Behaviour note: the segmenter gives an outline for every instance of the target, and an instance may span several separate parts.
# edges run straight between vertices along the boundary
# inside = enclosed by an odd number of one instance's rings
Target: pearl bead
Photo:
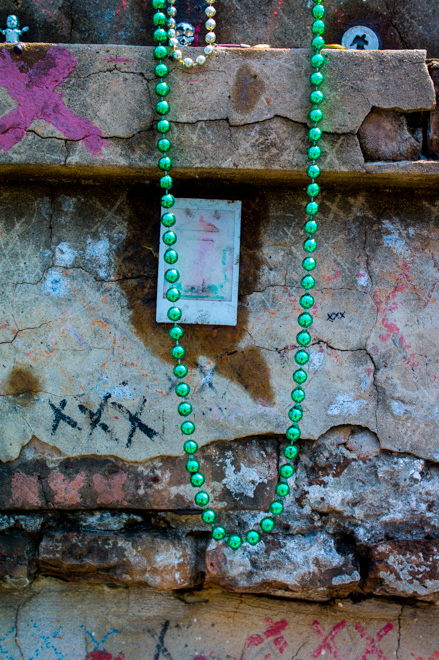
[[[183,57],[182,51],[177,49],[173,53],[173,58],[178,61],[180,61],[184,58]]]
[[[174,28],[172,27],[169,28],[167,33],[170,40],[171,45],[174,45],[174,44],[172,44],[172,40],[176,38],[176,32]],[[176,45],[180,44],[179,43],[177,39],[177,44],[175,44]],[[171,20],[173,20],[172,18]],[[175,24],[175,21],[174,22]]]
[[[171,350],[171,356],[175,359],[181,359],[185,357],[186,352],[185,348],[181,345],[175,345]],[[189,405],[192,410],[192,406],[190,406],[190,404],[186,404]],[[179,404],[182,405],[187,405],[185,404]]]
[[[187,375],[188,371],[188,369],[186,365],[182,364],[178,364],[174,367],[173,372],[175,376],[182,379],[183,378]]]
[[[208,509],[203,512],[202,517],[203,522],[207,524],[212,524],[215,522],[216,518],[216,514],[212,509]]]
[[[164,26],[166,23],[166,15],[162,12],[158,12],[154,14],[153,18],[153,22],[155,26]]]
[[[270,532],[273,530],[274,526],[274,522],[273,518],[269,517],[265,517],[267,518],[263,518],[259,524],[260,524],[261,528],[264,532]]]
[[[167,41],[168,37],[166,30],[162,28],[158,28],[154,33],[153,37],[156,42],[163,43]]]
[[[168,76],[169,72],[167,65],[161,62],[155,66],[155,73],[156,77],[160,78],[164,78]]]
[[[299,427],[295,424],[294,424],[286,430],[286,437],[292,442],[293,442],[299,439],[301,434]]]
[[[311,216],[315,216],[318,212],[319,211],[319,207],[318,203],[314,202],[311,202],[307,204],[306,209],[305,209],[307,214]]]
[[[207,55],[211,55],[214,49],[214,47],[210,44],[209,44],[204,49],[204,53]]]
[[[306,312],[301,314],[298,318],[298,322],[300,326],[306,328],[311,326],[313,322],[313,317],[308,313]]]
[[[226,532],[224,528],[220,526],[217,526],[212,529],[212,535],[213,539],[218,541],[222,540],[226,536]]]
[[[167,48],[165,46],[161,45],[154,48],[154,57],[159,60],[163,59],[167,56],[168,52]]]
[[[319,19],[323,18],[323,17],[325,14],[325,9],[322,5],[318,4],[313,7],[312,12],[314,18]]]
[[[167,12],[170,17],[174,17],[177,15],[177,11],[176,7],[172,6],[170,6],[167,11]]]
[[[194,487],[198,488],[202,486],[205,482],[205,476],[201,473],[197,473],[193,474],[190,479],[191,485]]]
[[[184,448],[185,453],[192,455],[196,453],[198,449],[198,446],[196,442],[192,440],[187,440],[184,444],[183,448]]]
[[[302,420],[303,415],[303,411],[301,406],[297,405],[296,405],[290,409],[288,415],[291,421],[295,423],[297,423]]]
[[[168,269],[165,273],[165,280],[170,283],[174,283],[179,280],[180,275],[178,270],[176,269]]]
[[[194,66],[194,61],[190,58],[185,58],[183,62],[183,63],[186,68],[190,68]]]
[[[190,415],[191,414],[193,410],[192,405],[188,402],[181,402],[178,407],[178,413],[182,416],[186,417]]]
[[[227,543],[231,549],[236,550],[240,548],[243,542],[240,536],[236,535],[231,535],[227,541]]]
[[[317,247],[317,242],[314,238],[309,238],[304,241],[303,246],[304,250],[309,253],[311,253],[315,251]]]
[[[174,287],[167,290],[166,295],[167,300],[174,303],[178,301],[180,297],[180,290]]]
[[[171,176],[167,174],[160,179],[160,186],[165,189],[167,189],[167,190],[171,188],[173,184],[173,180]]]
[[[164,100],[162,100],[157,103],[155,108],[157,113],[161,115],[165,115],[169,113],[170,111],[170,103]]]
[[[182,313],[181,309],[177,307],[172,307],[168,310],[167,314],[168,318],[173,321],[177,321],[181,319]]]
[[[166,227],[173,227],[176,223],[176,218],[174,214],[172,213],[166,213],[162,215],[161,219],[161,223]]]
[[[296,339],[299,345],[302,346],[308,346],[311,342],[311,337],[308,331],[304,330],[297,334]]]
[[[214,4],[215,0],[206,0],[206,4],[208,5],[212,5]]]
[[[294,372],[293,377],[294,382],[295,382],[300,385],[306,382],[308,376],[307,375],[306,371],[303,369],[299,369]]]
[[[322,67],[325,63],[325,57],[320,53],[316,53],[311,59],[311,64],[312,68],[318,69]]]
[[[323,74],[319,71],[315,71],[310,77],[310,82],[312,85],[319,86],[324,82],[324,78]]]
[[[311,160],[316,160],[320,158],[322,153],[320,147],[316,145],[313,146],[308,149],[308,158]]]
[[[164,119],[161,119],[157,124],[157,129],[160,133],[164,134],[168,132],[170,130],[171,126],[169,121]]]
[[[197,64],[200,65],[204,65],[206,61],[206,57],[203,55],[199,55],[196,59]]]
[[[260,534],[256,531],[254,530],[250,530],[246,535],[246,540],[249,544],[253,546],[257,545],[261,539],[261,538]]]
[[[212,6],[207,6],[205,10],[205,15],[209,18],[214,18],[212,17],[216,15],[216,9]]]
[[[280,497],[285,497],[289,494],[290,490],[288,485],[285,483],[278,483],[275,489],[276,494]]]
[[[177,237],[175,233],[171,231],[168,231],[163,234],[162,239],[163,241],[166,245],[171,246],[176,243],[177,239]]]
[[[195,497],[195,502],[198,506],[203,507],[207,505],[210,499],[208,494],[203,491],[198,492]]]
[[[318,223],[313,219],[307,221],[304,226],[304,230],[309,234],[315,234],[318,229]]]
[[[176,393],[179,397],[184,397],[188,396],[190,392],[190,388],[188,384],[184,382],[182,382],[177,385],[175,389]]]
[[[305,270],[310,271],[314,270],[316,267],[316,260],[312,257],[308,257],[303,260],[302,265],[302,266]]]
[[[170,17],[167,21],[167,26],[170,28],[174,30],[174,37],[176,33],[175,34],[176,20],[172,17]],[[169,31],[168,34],[169,36]]]
[[[272,514],[275,515],[279,515],[283,512],[284,508],[283,502],[279,501],[274,501],[270,503],[269,508]]]
[[[312,29],[313,34],[318,35],[322,35],[325,31],[325,23],[321,20],[316,20],[312,25],[311,29]],[[316,48],[316,50],[320,50],[323,46],[320,46],[322,47]]]
[[[210,18],[206,21],[205,26],[206,28],[209,32],[214,30],[216,26],[216,24],[215,20],[212,19],[214,18]]]
[[[181,430],[184,435],[190,435],[194,433],[195,429],[195,424],[190,421],[186,421],[181,424]]]
[[[301,306],[306,309],[310,309],[314,304],[314,299],[312,295],[310,294],[306,294],[302,295],[299,301]]]
[[[172,340],[176,340],[176,341],[180,340],[183,336],[184,335],[184,331],[182,327],[177,325],[176,325],[169,330],[169,335]]]
[[[317,196],[320,192],[320,188],[319,184],[315,183],[311,183],[307,188],[307,193],[309,197],[313,198]]]
[[[307,275],[303,277],[301,281],[301,285],[304,289],[308,290],[314,287],[315,285],[315,280],[311,275]]]
[[[302,403],[305,398],[305,393],[303,389],[299,387],[292,391],[291,396],[295,403]]]
[[[166,263],[171,265],[177,262],[178,260],[178,253],[173,249],[171,248],[167,250],[166,251],[164,255],[164,259]]]
[[[198,470],[200,466],[199,462],[195,459],[190,457],[186,463],[186,470],[190,473],[192,474],[198,472]]]
[[[161,199],[161,203],[162,207],[167,208],[171,208],[175,203],[175,199],[173,195],[171,194],[166,194],[168,195],[164,195]]]
[[[293,460],[297,457],[298,453],[298,451],[297,447],[293,445],[290,445],[284,448],[284,456],[289,460]]]
[[[171,38],[170,39],[170,45],[175,48],[179,46],[179,42],[177,38],[173,37]]]
[[[294,469],[292,465],[288,464],[285,464],[280,467],[279,472],[279,473],[282,478],[289,479],[294,473]]]
[[[215,42],[216,38],[216,36],[214,32],[208,32],[205,37],[205,41],[209,44],[211,44]]]

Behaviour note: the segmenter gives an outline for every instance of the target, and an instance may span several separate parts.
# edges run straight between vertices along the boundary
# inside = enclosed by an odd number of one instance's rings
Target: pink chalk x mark
[[[16,144],[21,141],[34,120],[39,119],[53,125],[68,139],[83,142],[85,148],[94,156],[101,155],[104,137],[101,130],[86,118],[79,117],[64,104],[62,92],[56,90],[69,76],[75,69],[77,61],[66,48],[55,46],[49,49],[44,57],[29,69],[24,62],[14,62],[8,50],[3,50],[0,56],[0,85],[6,88],[11,98],[19,105],[0,119],[0,148],[4,151],[8,151]]]
[[[91,652],[86,656],[86,660],[124,660],[125,657],[123,653],[118,654],[120,655],[114,656],[105,650],[96,650]]]
[[[124,58],[122,57],[118,58],[113,56],[110,56],[109,58],[105,60],[105,62],[124,63],[134,62],[133,61],[133,60],[128,58]]]
[[[11,485],[11,497],[12,503],[16,506],[23,506],[27,508],[29,505],[38,507],[42,504],[40,499],[38,475],[27,475],[17,471],[12,478]]]
[[[343,657],[340,651],[334,641],[335,637],[346,627],[346,621],[342,621],[335,625],[326,636],[320,623],[316,620],[313,620],[312,625],[315,632],[319,635],[322,640],[322,642],[314,651],[311,656],[312,660],[328,652],[332,655],[335,660],[339,660]]]
[[[369,655],[376,656],[380,660],[388,660],[377,643],[381,641],[388,633],[392,631],[394,627],[392,623],[388,622],[376,635],[376,639],[370,636],[364,628],[358,623],[355,624],[355,630],[359,633],[361,638],[366,640],[368,644],[363,654],[355,660],[366,660]]]

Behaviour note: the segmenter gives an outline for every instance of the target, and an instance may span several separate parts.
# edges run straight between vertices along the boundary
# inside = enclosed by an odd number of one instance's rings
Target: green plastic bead
[[[155,91],[160,97],[164,97],[168,95],[170,91],[170,89],[169,85],[165,82],[161,82],[156,85]]]
[[[300,438],[301,433],[299,427],[295,424],[291,425],[286,431],[286,437],[292,442],[294,442]]]
[[[305,232],[309,234],[315,234],[318,229],[318,225],[317,221],[313,219],[314,220],[309,220],[305,223],[304,228]]]
[[[188,368],[186,365],[182,364],[176,364],[173,370],[174,375],[179,378],[185,378],[188,372]]]
[[[302,419],[303,415],[303,410],[301,406],[300,405],[296,405],[290,409],[288,415],[292,422],[298,423]]]
[[[306,371],[302,369],[299,369],[294,372],[293,377],[294,382],[295,382],[300,385],[306,382],[308,376],[307,375]]]
[[[176,386],[175,391],[178,397],[185,397],[189,395],[190,391],[190,387],[187,383],[181,382]]]
[[[319,90],[315,90],[310,94],[309,98],[310,102],[316,105],[317,105],[321,104],[324,100],[325,98],[323,93]]]
[[[315,280],[311,275],[307,275],[302,278],[301,282],[301,286],[305,289],[307,290],[312,289],[315,285]]]
[[[322,5],[318,4],[313,7],[312,12],[314,18],[319,19],[323,18],[323,17],[325,14],[325,9]]]
[[[312,122],[316,123],[320,122],[323,118],[323,112],[316,106],[311,110],[309,114],[309,118]]]
[[[163,234],[162,239],[164,243],[168,246],[171,246],[175,244],[177,240],[177,237],[175,233],[171,231],[168,231]]]
[[[168,301],[174,303],[178,301],[181,295],[179,289],[175,287],[171,287],[173,288],[168,289],[166,293],[166,297]]]
[[[279,473],[282,478],[289,479],[294,473],[294,469],[292,465],[288,464],[285,464],[280,467],[279,472]]]
[[[185,357],[186,351],[184,347],[180,345],[176,345],[178,346],[174,346],[171,350],[171,354],[174,359],[181,359]]]
[[[253,530],[250,530],[246,535],[246,540],[250,545],[255,546],[261,540],[261,536],[260,535],[257,531]]]
[[[183,447],[186,454],[192,455],[196,453],[198,449],[198,446],[196,442],[192,440],[189,440],[185,442]]]
[[[236,550],[240,548],[243,542],[240,536],[236,535],[231,535],[227,541],[228,546],[232,549]]]
[[[165,119],[161,119],[157,124],[157,129],[161,134],[165,134],[170,131],[171,125],[169,121]]]
[[[154,55],[155,59],[160,60],[165,58],[168,54],[168,50],[165,46],[161,45],[158,46],[154,48]]]
[[[184,335],[184,331],[182,327],[178,325],[173,326],[169,331],[169,335],[172,340],[176,340],[176,341],[180,340],[183,336]]]
[[[321,170],[319,166],[313,164],[308,167],[307,171],[307,175],[311,178],[317,178],[321,175]]]
[[[160,186],[165,189],[168,190],[172,187],[173,183],[173,178],[169,175],[167,174],[160,178]]]
[[[156,112],[161,115],[165,115],[169,113],[170,111],[170,105],[168,101],[162,100],[156,104],[155,109],[156,107]]]
[[[295,357],[295,362],[301,366],[303,366],[308,363],[310,357],[308,352],[302,349],[301,349],[296,352]]]
[[[311,29],[314,35],[322,35],[325,31],[325,23],[321,20],[318,19],[312,24]],[[324,41],[322,46],[321,47],[319,42],[317,46],[312,45],[314,46],[312,47],[316,49],[314,50],[321,50],[324,46]]]
[[[275,524],[273,518],[269,517],[267,517],[262,519],[260,523],[261,529],[265,532],[271,532],[273,529]]]
[[[213,528],[212,532],[212,536],[214,540],[219,541],[225,538],[226,534],[226,532],[224,528],[220,526],[217,526]]]
[[[311,271],[315,269],[316,267],[316,260],[312,257],[308,257],[304,259],[302,263],[302,267],[307,271]]]
[[[202,486],[205,482],[205,476],[201,473],[197,473],[193,474],[190,479],[191,484],[192,486],[197,488]]]
[[[205,491],[201,491],[195,495],[195,502],[198,506],[203,507],[207,505],[210,499],[208,493],[204,492]]]
[[[188,402],[181,402],[178,406],[178,413],[182,416],[186,417],[190,415],[192,413],[193,409],[192,405]]]
[[[311,59],[311,64],[312,68],[318,69],[322,67],[325,63],[325,57],[320,53],[316,53]]]
[[[174,249],[170,248],[168,249],[167,249],[164,255],[164,260],[167,264],[171,264],[171,265],[177,262],[178,260],[178,254]]]
[[[154,35],[153,34],[154,41],[158,42],[162,44],[166,42],[168,39],[167,31],[162,28],[157,28],[159,29],[155,30]]]
[[[309,202],[306,207],[306,213],[311,216],[315,216],[318,213],[319,209],[319,204],[316,202]]]
[[[278,483],[275,489],[276,494],[280,497],[285,497],[289,494],[290,490],[289,486],[285,483]]]
[[[168,171],[172,166],[172,161],[170,157],[166,155],[161,158],[160,159],[158,163],[159,168],[165,171]]]
[[[277,500],[270,503],[269,508],[272,514],[275,515],[279,515],[283,512],[284,508],[284,506],[282,502]]]
[[[193,458],[189,458],[187,462],[186,463],[186,470],[190,473],[192,474],[197,473],[200,466],[199,461]]]
[[[306,252],[311,253],[315,251],[317,247],[317,242],[314,238],[309,238],[305,240],[303,244],[303,248]]]
[[[290,445],[284,448],[284,456],[289,460],[293,460],[297,457],[298,453],[298,451],[297,447],[293,445]]]
[[[172,145],[170,140],[167,138],[162,138],[158,141],[157,146],[159,151],[163,153],[166,153],[170,149]]]
[[[168,269],[165,273],[165,280],[168,282],[173,284],[173,283],[177,282],[180,276],[179,271],[176,269]]]
[[[312,295],[307,293],[307,294],[302,295],[300,299],[299,300],[300,305],[304,308],[306,309],[310,309],[314,304],[314,299]]]
[[[164,9],[166,6],[166,0],[153,0],[152,3],[153,8],[158,9]]]
[[[166,25],[167,19],[166,15],[162,12],[158,12],[154,14],[153,18],[153,22],[155,26],[160,27]]]
[[[296,402],[294,403],[301,403],[304,401],[305,397],[305,391],[300,387],[298,387],[293,390],[291,394],[291,398]]]
[[[308,137],[310,140],[315,142],[320,140],[322,136],[322,130],[318,127],[314,127],[310,129],[308,133]]]
[[[323,74],[319,71],[315,71],[310,77],[310,82],[311,84],[316,86],[317,87],[323,84],[324,80],[324,78]]]
[[[168,76],[169,72],[168,66],[161,62],[156,65],[155,70],[155,76],[158,78],[164,78]]]
[[[317,196],[320,192],[320,186],[316,183],[311,183],[307,188],[307,192],[308,196],[313,198]]]
[[[161,197],[161,203],[162,207],[167,208],[171,208],[173,207],[175,203],[175,199],[173,195],[169,193]]]
[[[298,318],[298,322],[301,327],[306,328],[311,326],[313,322],[313,317],[308,313],[306,312],[301,314]]]
[[[202,517],[203,522],[207,524],[212,524],[215,522],[216,518],[216,513],[211,509],[207,509],[207,510],[203,512]]]
[[[168,319],[172,321],[179,321],[182,315],[182,312],[180,308],[174,306],[169,309],[167,313]]]
[[[181,426],[181,430],[184,435],[190,435],[194,433],[195,429],[195,425],[193,422],[189,421],[185,421]]]
[[[316,145],[309,148],[308,153],[308,158],[311,160],[318,160],[321,156],[322,152],[319,146]]]
[[[314,50],[318,51],[322,50],[325,46],[325,42],[323,38],[321,36],[317,36],[312,40],[311,45]]]
[[[302,346],[308,346],[311,342],[311,337],[308,331],[306,330],[302,330],[301,332],[297,334],[296,339],[299,345]]]

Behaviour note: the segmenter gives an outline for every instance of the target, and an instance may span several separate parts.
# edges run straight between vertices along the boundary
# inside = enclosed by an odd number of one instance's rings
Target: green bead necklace
[[[286,431],[288,443],[282,452],[287,460],[279,469],[279,480],[275,488],[276,497],[269,506],[270,515],[263,518],[259,524],[260,530],[252,529],[246,533],[245,538],[235,533],[229,534],[217,521],[217,513],[209,506],[210,496],[203,488],[206,479],[195,456],[199,447],[196,442],[188,437],[195,433],[195,424],[188,419],[194,410],[187,398],[190,393],[190,387],[184,380],[189,368],[182,362],[187,351],[180,343],[185,331],[178,323],[182,317],[182,310],[176,305],[181,295],[175,284],[180,279],[180,273],[174,266],[165,271],[165,280],[170,286],[166,293],[167,299],[171,304],[166,316],[174,323],[168,334],[175,343],[170,353],[177,362],[172,372],[180,381],[175,388],[176,395],[181,398],[177,411],[182,418],[181,431],[186,438],[184,450],[188,457],[186,467],[192,486],[198,490],[194,498],[196,505],[202,509],[202,520],[211,527],[213,540],[223,540],[234,550],[238,549],[245,541],[254,547],[261,539],[262,533],[274,531],[275,516],[279,516],[284,510],[283,500],[290,492],[288,481],[294,473],[292,462],[298,455],[297,443],[301,434],[299,423],[303,416],[302,404],[305,398],[304,385],[307,379],[306,365],[311,357],[305,348],[311,343],[311,336],[307,329],[313,324],[313,318],[309,311],[314,305],[314,298],[309,292],[315,285],[314,277],[310,274],[316,267],[316,261],[311,254],[318,248],[314,235],[319,227],[315,218],[319,211],[319,204],[315,201],[321,189],[316,181],[321,172],[317,162],[322,154],[318,144],[323,134],[318,124],[324,118],[320,105],[325,100],[320,88],[325,79],[320,70],[326,61],[321,52],[325,45],[322,35],[325,29],[323,0],[313,0],[312,49],[311,66],[314,71],[310,77],[312,89],[309,97],[312,107],[309,113],[309,119],[313,125],[308,134],[311,145],[308,150],[309,165],[306,172],[311,181],[307,188],[307,194],[310,199],[306,206],[307,220],[303,228],[307,236],[303,244],[306,255],[302,263],[305,273],[301,280],[301,285],[306,292],[300,297],[300,304],[304,310],[298,317],[299,331],[295,339],[299,347],[295,355],[295,361],[298,367],[292,376],[296,386],[290,394],[294,404],[287,414],[292,424]],[[154,38],[158,45],[154,48],[155,74],[157,78],[156,91],[159,98],[155,108],[160,117],[156,128],[160,136],[157,146],[161,155],[158,164],[161,171],[160,185],[164,191],[161,201],[162,207],[167,210],[161,217],[161,223],[165,229],[162,239],[167,248],[164,255],[165,264],[172,266],[178,261],[178,254],[174,247],[178,237],[172,229],[177,220],[171,210],[176,200],[170,192],[174,181],[169,173],[172,167],[172,161],[168,153],[172,145],[167,135],[172,127],[165,117],[170,112],[170,105],[166,98],[171,89],[166,81],[169,71],[165,60],[175,47],[175,41],[168,46],[163,45],[175,37],[171,20],[170,36],[161,26],[154,31]],[[166,17],[161,10],[165,9],[167,0],[151,0],[157,12],[154,17],[155,26],[166,25]],[[171,9],[168,13],[172,19],[176,12],[171,10],[176,0],[168,0]],[[210,8],[216,0],[207,0]]]

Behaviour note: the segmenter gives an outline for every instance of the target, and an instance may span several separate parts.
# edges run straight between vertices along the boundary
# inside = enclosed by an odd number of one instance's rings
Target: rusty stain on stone
[[[21,403],[29,403],[35,398],[36,394],[42,390],[42,386],[40,380],[35,374],[32,369],[27,366],[23,367],[17,366],[12,369],[7,378],[3,391],[4,395],[19,396]]]
[[[241,114],[246,114],[251,112],[257,104],[265,90],[265,84],[255,71],[246,63],[239,68],[236,74],[232,89],[232,94],[231,98],[233,107],[235,111]]]

